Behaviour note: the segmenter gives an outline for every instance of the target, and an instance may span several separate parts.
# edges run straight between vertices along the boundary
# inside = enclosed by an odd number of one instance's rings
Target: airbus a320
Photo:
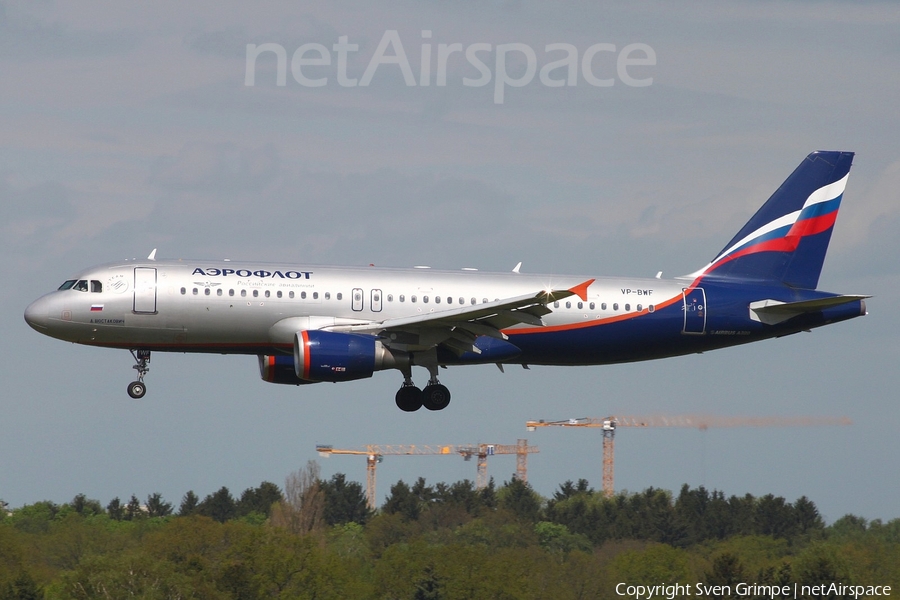
[[[451,393],[438,379],[439,368],[472,364],[527,365],[596,365],[647,360],[707,351],[795,333],[866,314],[865,296],[828,293],[816,289],[853,159],[851,152],[822,151],[809,154],[752,218],[708,264],[691,275],[674,279],[524,274],[517,268],[508,273],[401,268],[350,267],[199,260],[155,260],[155,250],[147,260],[113,263],[85,269],[27,307],[24,320],[38,332],[67,342],[131,350],[138,377],[127,387],[130,397],[143,398],[151,351],[257,355],[263,381],[294,385],[362,379],[384,369],[397,369],[404,379],[394,401],[404,411],[445,409]],[[430,376],[423,390],[413,383],[412,366],[424,367]]]

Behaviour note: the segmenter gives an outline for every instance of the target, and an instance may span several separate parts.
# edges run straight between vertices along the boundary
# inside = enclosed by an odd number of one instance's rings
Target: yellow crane
[[[341,449],[328,445],[317,445],[316,449],[320,457],[326,458],[332,455],[356,455],[367,456],[366,494],[368,507],[374,511],[377,505],[376,484],[376,465],[382,461],[384,456],[447,455],[461,455],[467,462],[476,456],[477,462],[476,489],[482,489],[488,485],[487,470],[487,457],[500,454],[516,454],[517,459],[516,478],[527,483],[527,454],[540,452],[538,446],[529,446],[526,439],[519,439],[516,444],[420,445],[366,445],[364,449]]]
[[[674,416],[656,415],[654,416],[611,416],[600,418],[581,418],[556,421],[528,421],[525,428],[529,431],[535,431],[537,427],[578,427],[601,428],[603,437],[602,446],[602,489],[605,497],[612,497],[614,493],[614,442],[615,432],[618,427],[673,427],[694,428],[705,430],[711,427],[749,427],[851,425],[851,420],[847,417],[733,417],[709,415],[686,415]]]

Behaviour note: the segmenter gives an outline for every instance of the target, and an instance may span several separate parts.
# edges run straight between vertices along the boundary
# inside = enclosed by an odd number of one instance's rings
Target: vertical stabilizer
[[[820,151],[809,154],[804,160],[710,264],[694,276],[742,280],[775,281],[793,287],[809,289],[816,288],[854,155],[852,152]]]

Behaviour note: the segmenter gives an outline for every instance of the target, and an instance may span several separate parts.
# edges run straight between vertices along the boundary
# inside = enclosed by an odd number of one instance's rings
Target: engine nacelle
[[[259,355],[259,363],[260,375],[263,380],[272,383],[298,385],[314,383],[316,382],[299,379],[296,375],[294,364],[294,359],[292,355]]]
[[[409,365],[409,355],[404,352],[392,351],[372,336],[316,330],[304,330],[296,333],[294,337],[294,354],[293,359],[296,378],[312,382],[328,381],[333,382],[347,381],[371,377],[376,370],[405,367]]]

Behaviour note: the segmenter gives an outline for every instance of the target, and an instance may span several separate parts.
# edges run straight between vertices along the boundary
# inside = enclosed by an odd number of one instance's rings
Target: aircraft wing
[[[544,290],[533,293],[476,305],[437,312],[386,320],[380,322],[329,329],[378,335],[386,345],[425,348],[443,345],[457,354],[465,352],[482,353],[473,343],[478,336],[487,336],[502,340],[508,339],[501,330],[519,324],[543,326],[542,316],[552,312],[547,305],[558,300],[576,295],[583,299],[587,298],[587,288],[595,279],[591,279],[569,289],[555,290]]]

